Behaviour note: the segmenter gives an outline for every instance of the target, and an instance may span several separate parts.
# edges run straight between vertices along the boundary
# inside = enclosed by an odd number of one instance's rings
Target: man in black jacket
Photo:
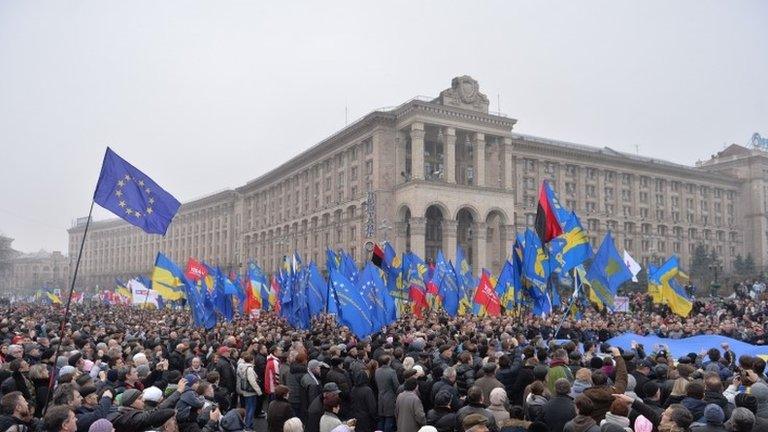
[[[542,420],[547,426],[549,431],[556,432],[562,432],[565,424],[576,416],[574,401],[569,395],[571,388],[570,382],[566,378],[561,378],[555,381],[555,396],[544,405],[543,416]]]
[[[105,390],[99,398],[94,385],[87,385],[80,388],[80,393],[83,398],[80,406],[72,407],[75,412],[77,420],[77,432],[87,432],[91,425],[97,420],[102,418],[106,418],[108,414],[114,411],[112,405],[112,394],[109,390]]]
[[[456,378],[457,374],[455,368],[449,367],[443,370],[443,376],[441,380],[436,382],[432,387],[431,393],[431,397],[433,404],[436,403],[436,395],[442,391],[447,391],[451,396],[451,403],[450,405],[453,410],[458,410],[461,406],[461,399],[460,401],[458,390],[455,386]]]
[[[218,362],[216,364],[216,370],[219,374],[219,385],[228,391],[231,396],[230,399],[230,406],[236,406],[237,399],[236,386],[236,376],[234,367],[230,359],[230,348],[226,346],[222,346],[217,351],[219,358]]]
[[[37,430],[41,427],[39,419],[34,418],[27,401],[23,396],[21,392],[14,391],[4,395],[0,401],[0,409],[2,409],[2,415],[0,415],[0,430],[5,431],[14,425],[25,426],[28,430],[33,431]]]

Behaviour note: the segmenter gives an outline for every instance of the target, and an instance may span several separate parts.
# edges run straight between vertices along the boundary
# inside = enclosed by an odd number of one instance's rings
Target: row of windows
[[[656,192],[679,192],[684,191],[690,194],[698,193],[702,198],[707,198],[711,195],[715,198],[727,197],[729,199],[734,199],[735,191],[726,191],[722,189],[703,185],[685,184],[679,181],[639,176],[638,183],[640,188],[649,188],[652,183]],[[540,162],[536,160],[525,158],[523,162],[524,173],[537,173],[537,164],[542,163],[545,177],[556,178],[558,164],[553,162]],[[565,168],[565,175],[568,179],[577,177],[580,170],[584,170],[584,179],[595,181],[600,177],[598,168],[584,167],[567,164]],[[602,171],[603,181],[612,183],[619,179],[622,186],[632,186],[634,179],[638,176],[627,173],[618,173],[611,171]],[[536,187],[534,179],[530,177],[525,177],[525,188]]]

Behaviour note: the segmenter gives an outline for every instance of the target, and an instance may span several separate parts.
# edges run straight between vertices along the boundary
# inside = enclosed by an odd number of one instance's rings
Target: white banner
[[[132,305],[138,305],[151,304],[158,308],[158,294],[156,291],[148,289],[137,279],[130,279],[127,284],[127,288],[131,290],[132,296]]]
[[[624,296],[616,296],[614,299],[614,311],[617,312],[629,312],[629,298]]]

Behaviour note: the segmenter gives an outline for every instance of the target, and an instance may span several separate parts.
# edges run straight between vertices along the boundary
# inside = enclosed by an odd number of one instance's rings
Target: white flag
[[[625,249],[623,258],[625,263],[627,267],[633,275],[632,280],[634,282],[638,282],[636,275],[641,271],[641,267]]]
[[[157,307],[158,306],[158,302],[157,298],[158,294],[156,291],[149,289],[145,286],[137,279],[130,279],[126,285],[132,292],[132,300],[133,305],[152,304]]]

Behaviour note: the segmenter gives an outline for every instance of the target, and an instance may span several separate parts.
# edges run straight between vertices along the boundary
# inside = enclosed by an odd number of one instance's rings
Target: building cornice
[[[586,157],[596,162],[616,165],[617,170],[624,166],[629,169],[652,170],[664,175],[680,176],[683,182],[692,179],[719,183],[726,186],[739,187],[739,179],[722,174],[711,173],[700,168],[682,165],[662,160],[625,154],[608,148],[591,147],[583,145],[518,134],[513,134],[512,144],[515,150],[522,150],[540,156],[545,151],[547,155],[564,158],[581,157]]]

